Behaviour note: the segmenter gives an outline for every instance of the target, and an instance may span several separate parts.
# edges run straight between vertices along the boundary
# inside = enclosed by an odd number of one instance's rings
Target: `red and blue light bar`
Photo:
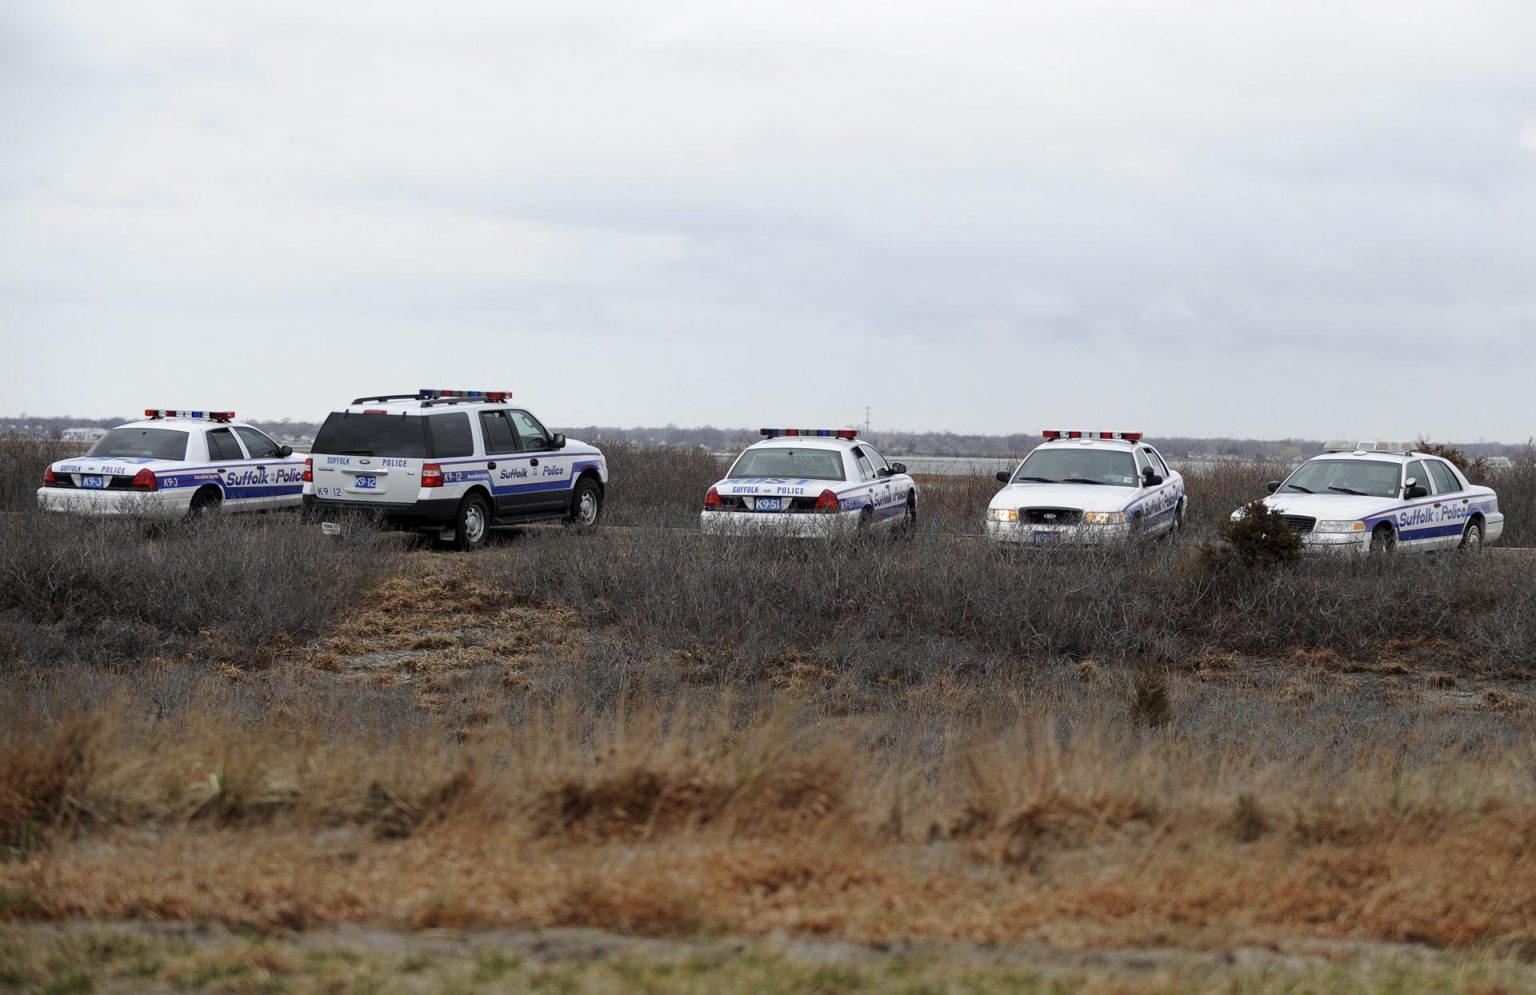
[[[815,429],[793,428],[760,428],[760,435],[766,438],[789,437],[810,437],[833,438],[851,440],[856,438],[857,433],[855,429]]]
[[[1121,440],[1134,443],[1141,441],[1145,433],[1137,432],[1109,432],[1045,430],[1041,434],[1046,441],[1088,439]]]
[[[447,398],[482,399],[490,401],[502,401],[509,400],[512,396],[512,391],[490,390],[492,391],[445,389],[424,389],[418,389],[417,398],[423,400],[433,400]]]
[[[145,417],[151,419],[174,418],[187,418],[225,422],[233,420],[236,416],[234,411],[206,411],[182,409],[145,409]]]

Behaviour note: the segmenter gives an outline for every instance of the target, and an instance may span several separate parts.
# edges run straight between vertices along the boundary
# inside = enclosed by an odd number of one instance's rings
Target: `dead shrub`
[[[1166,674],[1142,669],[1133,679],[1131,690],[1130,713],[1132,719],[1136,724],[1149,729],[1159,729],[1171,724],[1173,712],[1168,683]]]

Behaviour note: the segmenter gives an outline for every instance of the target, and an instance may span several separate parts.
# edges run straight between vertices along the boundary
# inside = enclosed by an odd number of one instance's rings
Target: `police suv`
[[[1283,481],[1270,482],[1265,505],[1283,515],[1290,526],[1303,534],[1305,548],[1312,551],[1383,552],[1394,550],[1419,551],[1461,547],[1474,550],[1501,537],[1504,521],[1493,489],[1471,484],[1455,465],[1440,457],[1415,451],[1411,444],[1384,442],[1329,442],[1324,453],[1305,462]],[[1240,519],[1244,509],[1237,509],[1231,517]]]
[[[251,425],[234,422],[235,412],[147,409],[144,419],[116,427],[96,442],[84,456],[53,462],[46,470],[36,499],[43,510],[92,514],[131,514],[160,519],[176,519],[219,511],[240,512],[299,507],[304,483],[304,460]]]
[[[1183,526],[1186,510],[1185,481],[1139,433],[1092,432],[1047,430],[1041,434],[1046,441],[1032,451],[1012,474],[1001,470],[996,478],[1005,485],[990,501],[985,520],[986,534],[994,540],[1043,546],[1065,543],[1093,543],[1134,537],[1150,537],[1172,533]]]
[[[364,397],[329,415],[317,434],[311,452],[304,493],[305,513],[320,518],[325,531],[339,531],[341,513],[360,512],[400,527],[430,532],[466,551],[484,545],[491,527],[558,519],[588,528],[599,519],[608,476],[605,458],[597,448],[548,431],[529,411],[511,405],[511,392],[424,389],[412,394]]]
[[[870,444],[857,438],[853,429],[764,429],[759,430],[765,440],[749,447],[736,458],[726,476],[708,489],[701,514],[701,530],[710,535],[774,535],[798,537],[820,537],[872,529],[894,529],[909,534],[915,530],[917,518],[917,486],[902,463],[888,463]]]

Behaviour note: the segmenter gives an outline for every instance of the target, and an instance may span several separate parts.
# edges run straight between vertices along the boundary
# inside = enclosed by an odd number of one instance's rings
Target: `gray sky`
[[[556,424],[847,424],[871,406],[876,427],[1013,433],[1055,426],[1209,435],[1526,440],[1536,429],[1536,5],[1519,2],[907,2],[238,3],[7,1],[0,7],[0,413],[107,415],[156,406],[230,406],[247,416],[315,419],[357,393],[424,386],[506,388]]]

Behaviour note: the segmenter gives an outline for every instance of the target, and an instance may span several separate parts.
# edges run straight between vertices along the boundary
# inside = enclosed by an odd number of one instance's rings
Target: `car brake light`
[[[305,482],[313,482],[313,461],[312,457],[306,457],[304,464],[302,480]]]
[[[716,488],[712,486],[707,493],[704,502],[705,509],[710,510],[719,510],[723,508],[723,502]]]
[[[154,473],[146,468],[140,470],[133,478],[130,485],[132,489],[154,491],[158,490],[158,481]]]
[[[45,471],[43,481],[44,485],[55,485],[57,482],[51,466],[45,468]]]
[[[840,504],[838,499],[832,490],[826,489],[821,492],[814,505],[814,511],[819,512],[835,512],[840,511]]]
[[[445,477],[439,464],[427,463],[422,466],[421,486],[425,488],[438,488],[444,486]]]

